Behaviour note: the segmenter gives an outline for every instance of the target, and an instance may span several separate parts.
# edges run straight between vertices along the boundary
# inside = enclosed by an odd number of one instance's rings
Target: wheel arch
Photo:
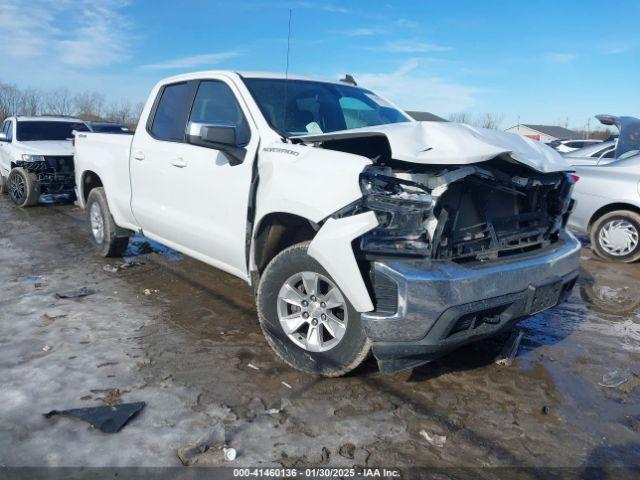
[[[640,214],[640,207],[636,205],[630,203],[620,202],[616,202],[601,207],[593,213],[589,220],[587,232],[590,233],[593,225],[598,219],[604,215],[613,211],[622,210],[628,210],[638,214]]]
[[[82,173],[81,179],[80,190],[80,194],[82,199],[83,205],[86,205],[87,200],[90,193],[92,189],[99,187],[104,187],[102,180],[99,175],[95,171],[87,170]]]
[[[278,253],[295,244],[314,238],[319,226],[308,218],[287,212],[270,212],[262,217],[257,224],[252,237],[252,269],[260,276],[268,264]]]

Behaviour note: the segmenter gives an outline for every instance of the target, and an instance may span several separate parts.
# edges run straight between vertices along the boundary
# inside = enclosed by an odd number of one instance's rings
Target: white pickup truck
[[[176,76],[159,82],[149,96],[134,136],[77,133],[75,154],[77,197],[86,211],[97,249],[104,256],[121,255],[134,231],[243,279],[254,287],[260,323],[269,345],[289,365],[307,372],[337,377],[357,367],[372,350],[382,372],[395,371],[425,363],[461,345],[496,334],[521,319],[558,304],[568,296],[577,279],[580,244],[565,228],[571,208],[572,169],[552,148],[520,136],[453,123],[418,122],[377,94],[354,85],[262,74],[213,71]]]

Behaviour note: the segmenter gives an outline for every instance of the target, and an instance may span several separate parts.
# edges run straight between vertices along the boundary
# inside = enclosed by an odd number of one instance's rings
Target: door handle
[[[144,160],[145,158],[144,152],[140,151],[138,151],[133,154],[133,158],[140,161]]]
[[[183,168],[187,166],[187,163],[183,158],[179,157],[170,162],[171,164],[172,165],[178,168]]]

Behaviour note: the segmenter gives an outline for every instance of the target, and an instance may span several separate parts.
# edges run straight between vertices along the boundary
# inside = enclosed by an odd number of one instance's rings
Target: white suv
[[[41,193],[60,194],[74,194],[73,132],[90,130],[82,120],[76,118],[44,116],[34,117],[14,116],[4,120],[0,134],[0,192],[9,194],[13,202],[20,207],[35,205]]]

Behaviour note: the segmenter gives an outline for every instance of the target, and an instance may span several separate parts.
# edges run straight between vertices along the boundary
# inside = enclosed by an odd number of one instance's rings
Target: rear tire
[[[27,171],[21,167],[17,167],[12,169],[8,178],[7,185],[8,192],[11,199],[18,207],[29,207],[37,204],[40,196],[40,189],[38,180],[36,175]]]
[[[606,260],[629,263],[635,262],[640,259],[640,214],[626,210],[618,210],[604,214],[596,220],[592,226],[590,236],[592,248],[598,256]]]
[[[121,257],[128,245],[129,237],[116,236],[117,228],[109,209],[105,193],[103,187],[97,187],[90,191],[87,201],[87,217],[92,236],[93,241],[97,251],[101,256],[108,257]]]
[[[256,301],[261,327],[268,343],[278,356],[291,367],[304,372],[331,377],[344,375],[359,366],[367,357],[372,343],[364,333],[359,314],[338,288],[332,278],[317,261],[307,254],[309,242],[304,242],[289,247],[276,256],[269,264],[261,277],[256,297]]]

